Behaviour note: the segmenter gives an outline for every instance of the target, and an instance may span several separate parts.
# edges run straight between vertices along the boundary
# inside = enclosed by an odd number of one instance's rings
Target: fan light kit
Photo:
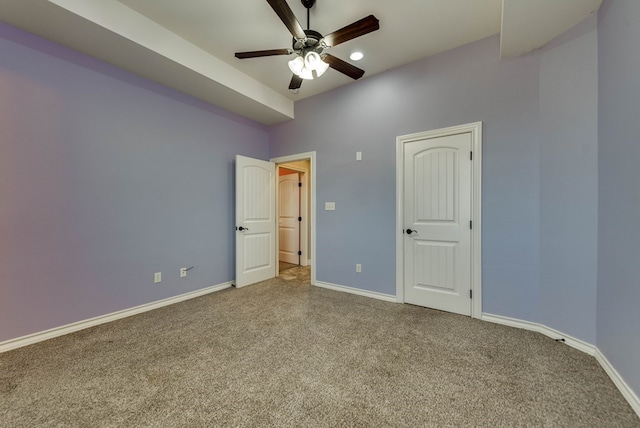
[[[309,28],[310,9],[315,5],[316,0],[301,0],[302,5],[307,9],[307,30],[303,29],[285,0],[266,0],[293,36],[292,48],[242,52],[236,52],[235,57],[239,59],[244,59],[268,56],[296,54],[296,57],[288,62],[289,68],[293,74],[289,87],[290,91],[297,92],[301,86],[303,80],[310,80],[322,76],[328,68],[332,68],[354,79],[358,79],[364,75],[363,70],[325,52],[325,50],[342,43],[364,35],[379,29],[379,20],[372,15],[366,17],[325,36],[320,33]],[[352,61],[362,59],[362,53],[354,52],[351,57]],[[353,56],[359,54],[358,58]]]
[[[358,61],[362,59],[364,55],[363,54],[362,52],[357,51],[355,52],[354,52],[350,55],[350,59],[356,61]]]
[[[329,68],[329,65],[323,61],[317,52],[312,51],[307,53],[303,60],[302,56],[298,56],[288,63],[290,69],[294,74],[303,79],[312,80],[314,76],[319,77]]]

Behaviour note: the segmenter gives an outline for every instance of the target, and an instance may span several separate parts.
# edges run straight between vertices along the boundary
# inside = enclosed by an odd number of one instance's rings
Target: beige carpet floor
[[[354,426],[435,427],[640,427],[640,421],[594,358],[542,335],[419,307],[395,304],[309,286],[307,269],[297,268],[278,278],[241,289],[230,289],[2,354],[0,354],[0,427],[170,427],[273,426],[312,427]]]

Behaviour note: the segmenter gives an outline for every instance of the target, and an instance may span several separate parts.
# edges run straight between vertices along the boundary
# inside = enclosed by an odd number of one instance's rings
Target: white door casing
[[[397,201],[398,205],[397,220],[398,233],[397,246],[397,301],[415,304],[479,318],[481,314],[480,247],[480,194],[481,122],[468,125],[397,137]]]
[[[269,160],[278,164],[294,162],[309,159],[309,171],[298,171],[303,173],[302,179],[303,183],[303,187],[308,190],[302,193],[304,197],[308,192],[309,202],[309,211],[302,214],[303,218],[303,228],[306,228],[305,222],[309,221],[310,237],[310,243],[309,247],[310,253],[308,256],[311,267],[311,285],[316,285],[316,269],[315,271],[316,261],[316,212],[316,152],[314,151],[278,157]],[[302,243],[303,249],[307,247],[307,242],[303,239]],[[302,203],[303,207],[307,207],[307,201],[303,199]]]
[[[250,158],[237,155],[236,160],[236,287],[244,286],[275,277],[276,273],[275,238],[276,222],[275,191],[275,164],[270,162]]]
[[[299,173],[292,173],[278,177],[278,222],[279,252],[279,260],[290,263],[299,264],[301,256],[297,253],[300,251],[300,195],[301,191]]]

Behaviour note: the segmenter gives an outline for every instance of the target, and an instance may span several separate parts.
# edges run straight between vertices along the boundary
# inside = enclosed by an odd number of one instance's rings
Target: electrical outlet
[[[362,265],[360,264],[356,264],[356,272],[358,273],[362,273]]]
[[[161,281],[161,272],[158,272],[154,273],[154,283],[160,283]]]
[[[330,210],[335,210],[335,202],[325,202],[325,210],[329,211]]]
[[[187,268],[185,267],[181,268],[180,269],[180,275],[179,273],[180,278],[188,277],[187,276]]]

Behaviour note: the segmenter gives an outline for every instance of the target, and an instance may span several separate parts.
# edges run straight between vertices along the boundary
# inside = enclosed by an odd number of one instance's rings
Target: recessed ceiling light
[[[363,57],[363,53],[361,52],[355,51],[357,52],[353,52],[350,56],[350,59],[356,61],[358,61],[362,59]]]

